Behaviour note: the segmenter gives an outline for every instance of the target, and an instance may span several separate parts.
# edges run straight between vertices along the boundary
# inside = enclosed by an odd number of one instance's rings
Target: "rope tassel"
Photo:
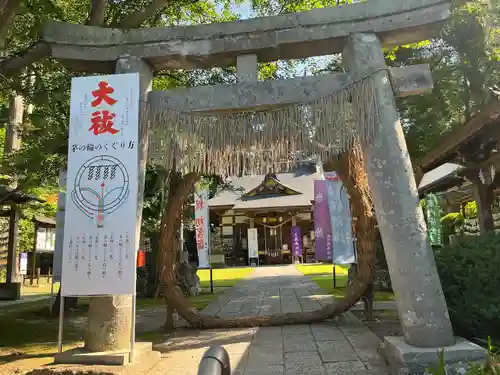
[[[162,165],[167,170],[174,168],[183,173],[194,172],[224,176],[265,174],[271,172],[284,172],[293,168],[297,161],[308,156],[317,155],[323,158],[349,150],[355,139],[359,139],[364,147],[371,142],[376,132],[378,110],[371,75],[353,83],[342,90],[308,103],[300,103],[269,110],[222,113],[181,112],[173,109],[163,109],[149,112],[152,123],[149,143],[150,163]]]

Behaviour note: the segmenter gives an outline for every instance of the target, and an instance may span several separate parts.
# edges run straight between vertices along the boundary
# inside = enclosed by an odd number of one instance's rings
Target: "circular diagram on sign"
[[[104,227],[105,218],[118,209],[126,200],[130,192],[130,183],[128,173],[123,163],[114,157],[106,155],[93,157],[81,165],[77,173],[74,182],[74,188],[71,194],[72,201],[82,213],[91,219],[96,220],[98,229]]]

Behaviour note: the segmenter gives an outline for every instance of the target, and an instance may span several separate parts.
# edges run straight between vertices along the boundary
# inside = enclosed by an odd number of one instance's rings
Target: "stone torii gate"
[[[310,101],[336,92],[353,83],[357,77],[369,75],[373,83],[377,113],[376,134],[366,150],[366,168],[393,287],[397,297],[397,307],[405,338],[387,337],[385,341],[385,353],[395,373],[406,367],[412,373],[422,373],[426,366],[436,360],[436,348],[447,347],[447,359],[457,367],[466,366],[469,360],[485,360],[485,353],[476,346],[454,337],[432,251],[428,243],[425,221],[419,204],[417,189],[394,97],[420,94],[432,89],[432,79],[427,65],[388,69],[381,49],[416,42],[434,37],[449,16],[450,0],[370,0],[369,2],[271,17],[199,26],[122,30],[49,22],[44,29],[43,40],[51,45],[52,56],[72,70],[99,73],[140,73],[143,105],[154,109],[170,108],[184,112],[227,112],[242,110],[259,110]],[[347,73],[261,82],[257,78],[257,63],[342,53]],[[153,72],[160,70],[223,67],[237,65],[238,84],[175,89],[163,92],[151,91]],[[93,350],[125,349],[129,344],[128,328],[132,318],[125,307],[109,321],[110,315],[104,312],[106,303],[91,307],[89,319],[91,333],[102,338],[100,344],[87,344]],[[141,161],[145,167],[148,141],[143,141]],[[142,119],[143,136],[147,135],[148,121]],[[104,333],[98,333],[105,326],[114,328]]]

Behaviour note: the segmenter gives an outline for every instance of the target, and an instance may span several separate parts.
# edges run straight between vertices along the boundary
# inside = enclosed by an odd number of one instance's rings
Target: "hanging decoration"
[[[430,194],[425,198],[426,204],[426,213],[427,219],[428,235],[429,241],[432,246],[442,246],[442,230],[440,218],[441,218],[441,210],[440,203],[438,197],[434,194]]]
[[[150,113],[152,124],[149,147],[151,164],[161,164],[167,170],[174,168],[182,172],[195,172],[225,176],[263,174],[290,170],[297,160],[312,155],[317,155],[325,159],[332,154],[337,154],[349,149],[355,139],[359,139],[363,145],[370,143],[376,131],[377,109],[372,78],[368,76],[355,82],[343,89],[309,103],[300,103],[269,110],[222,113],[181,112],[167,107]]]

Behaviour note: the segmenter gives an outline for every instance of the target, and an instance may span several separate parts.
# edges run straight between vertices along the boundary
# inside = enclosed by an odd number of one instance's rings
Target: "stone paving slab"
[[[349,312],[331,321],[320,324],[204,331],[187,330],[178,332],[155,349],[162,351],[164,357],[160,362],[148,375],[178,374],[183,375],[195,375],[203,353],[212,345],[223,345],[228,352],[231,360],[232,374],[239,375],[338,375],[343,374],[366,375],[385,375],[390,374],[382,358],[377,351],[379,340],[362,322]],[[260,267],[248,278],[242,281],[207,307],[204,312],[219,316],[254,316],[285,312],[297,312],[314,310],[332,301],[332,297],[324,292],[308,278],[298,272],[294,266],[278,266],[276,267]]]

